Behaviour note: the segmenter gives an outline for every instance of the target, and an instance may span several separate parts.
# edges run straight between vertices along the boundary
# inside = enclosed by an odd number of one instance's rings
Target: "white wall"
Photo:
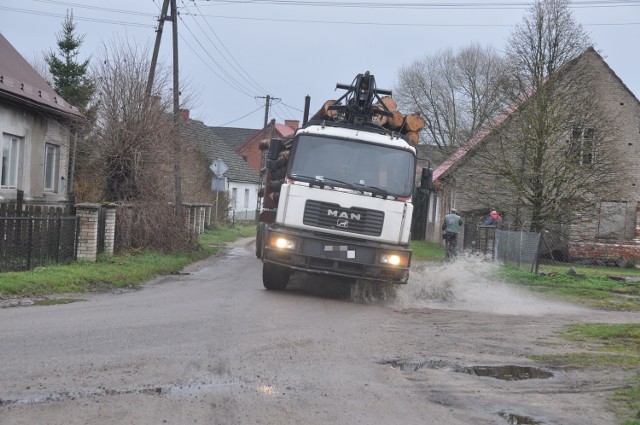
[[[229,219],[233,219],[237,221],[250,220],[254,220],[256,217],[259,184],[229,181],[228,194],[230,199],[229,212]],[[248,191],[248,199],[245,206],[245,191]],[[236,188],[237,199],[232,198],[234,191]]]
[[[65,201],[67,189],[66,184],[62,193],[61,177],[68,181],[67,171],[69,158],[70,134],[68,130],[55,121],[47,118],[45,114],[33,112],[25,109],[0,103],[0,141],[4,134],[20,137],[22,145],[20,151],[17,188],[13,189],[0,189],[0,200],[7,200],[16,199],[16,189],[24,191],[25,201],[33,201],[47,203]],[[58,171],[56,179],[58,183],[58,189],[57,193],[44,191],[44,157],[45,143],[49,143],[59,146]]]

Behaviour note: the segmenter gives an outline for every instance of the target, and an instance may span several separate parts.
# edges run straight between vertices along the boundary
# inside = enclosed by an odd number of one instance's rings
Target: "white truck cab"
[[[268,157],[264,199],[258,232],[256,253],[263,260],[263,284],[268,289],[285,289],[292,272],[297,271],[397,283],[407,283],[411,258],[409,244],[413,207],[411,200],[415,185],[416,149],[399,135],[374,124],[369,113],[351,114],[353,119],[347,119],[350,113],[348,107],[344,107],[343,119],[311,121],[296,131],[294,137],[285,143],[271,142]],[[359,88],[351,86],[355,93]]]

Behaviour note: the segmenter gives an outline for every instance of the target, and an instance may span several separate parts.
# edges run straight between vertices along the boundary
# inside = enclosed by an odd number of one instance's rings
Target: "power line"
[[[241,65],[236,59],[223,42],[209,23],[207,19],[203,19],[211,31],[222,47],[227,53],[229,56],[236,64],[240,69],[255,85],[254,87],[263,92],[269,92],[265,89],[253,78],[251,76]],[[194,4],[202,17],[202,14],[198,6],[194,1]]]
[[[186,24],[180,16],[180,19],[187,30],[192,36],[197,44],[199,45],[207,56],[218,68],[228,79],[234,83],[237,90],[248,96],[253,96],[250,89],[245,86],[235,78],[225,69],[218,62],[211,54],[209,50],[204,47],[200,41]],[[218,73],[215,74],[222,78]],[[184,40],[184,37],[180,37]]]
[[[239,16],[217,15],[208,15],[202,14],[199,16],[224,19],[256,21],[293,23],[302,24],[325,24],[348,25],[360,25],[398,27],[448,27],[452,28],[491,27],[512,27],[512,24],[437,24],[420,23],[400,22],[379,22],[320,20],[290,19],[278,18],[266,18]],[[102,18],[91,18],[78,15],[74,15],[74,19],[81,21],[86,21],[104,24],[110,24],[135,27],[155,28],[155,25],[113,20],[109,20]],[[6,10],[14,12],[53,17],[60,18],[65,18],[66,14],[39,11],[0,6],[0,10]],[[631,26],[640,25],[640,22],[608,23],[583,23],[582,26]],[[634,2],[633,6],[637,6]]]
[[[155,25],[130,22],[106,19],[102,18],[92,18],[79,16],[74,14],[74,20],[94,22],[106,24],[110,24],[127,26],[138,27],[155,28]],[[51,12],[43,12],[34,10],[14,8],[10,7],[0,6],[0,10],[6,10],[14,12],[29,14],[34,15],[47,16],[59,18],[65,18],[66,14],[55,13]]]
[[[528,9],[531,5],[531,1],[509,2],[432,2],[411,3],[389,2],[355,2],[333,1],[293,0],[209,0],[202,6],[233,5],[264,5],[318,7],[356,8],[401,9],[439,9],[462,10],[470,10],[487,9],[491,10],[500,9]],[[640,1],[636,0],[602,0],[598,1],[594,0],[572,1],[569,7],[573,8],[596,7],[627,7],[640,6]]]
[[[281,101],[278,103],[280,103],[284,106],[291,109],[295,110],[299,112],[304,112],[303,110],[292,106],[285,103]]]
[[[225,78],[221,75],[213,68],[211,67],[209,63],[202,58],[199,54],[180,33],[179,36],[182,40],[197,57],[217,76],[224,82],[232,88],[241,93],[249,97],[255,97],[240,86],[235,86],[231,83]]]
[[[262,105],[260,106],[254,110],[240,117],[228,122],[224,124],[219,125],[219,127],[223,127],[240,120],[250,115],[251,115],[260,110],[264,108],[263,107]]]
[[[467,23],[463,24],[435,24],[421,23],[399,22],[376,22],[354,21],[318,20],[295,19],[273,18],[264,18],[240,16],[216,15],[202,15],[204,16],[223,19],[230,19],[254,21],[275,22],[280,22],[302,24],[328,24],[351,25],[364,25],[379,26],[402,27],[491,27],[513,27],[513,24],[471,24]],[[640,25],[640,22],[629,22],[627,23],[605,23],[581,24],[584,26],[591,26],[595,25],[604,26]]]
[[[56,4],[73,7],[75,8],[96,10],[101,11],[115,13],[119,13],[129,15],[152,16],[148,13],[122,9],[117,9],[98,6],[94,6],[65,1],[53,0],[31,0],[31,1],[43,3]]]
[[[232,64],[224,53],[223,53],[209,36],[196,19],[194,21],[200,30],[211,44],[214,48],[233,70],[238,75],[247,83],[260,93],[265,89],[263,89],[245,77],[246,70],[244,74],[238,70],[238,68]],[[218,67],[223,72],[239,84],[229,73],[222,69],[222,66],[216,61],[213,58],[209,53],[209,50],[204,48],[200,42],[196,39],[197,43],[202,46],[208,56],[212,58]],[[224,45],[218,37],[218,40],[223,47],[227,52],[229,56],[233,57],[228,51]],[[181,20],[185,26],[187,26],[182,17]],[[195,39],[195,36],[188,27],[188,29]],[[215,33],[209,25],[210,30]],[[209,23],[205,19],[205,22]],[[248,88],[243,86],[244,88],[246,89]],[[184,1],[181,2],[184,4]]]

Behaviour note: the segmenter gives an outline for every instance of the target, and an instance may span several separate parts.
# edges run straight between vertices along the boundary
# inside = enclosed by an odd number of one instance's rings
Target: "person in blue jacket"
[[[491,211],[489,215],[483,224],[483,225],[488,226],[497,226],[501,224],[503,219],[501,215],[495,209]]]

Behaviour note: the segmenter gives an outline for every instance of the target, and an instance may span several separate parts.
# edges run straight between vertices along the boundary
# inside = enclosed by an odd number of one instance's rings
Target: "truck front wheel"
[[[275,264],[269,263],[263,263],[263,284],[266,289],[273,290],[282,290],[286,289],[289,279],[291,271],[284,267]]]
[[[256,258],[261,259],[263,255],[264,249],[266,242],[266,237],[268,229],[268,223],[264,222],[260,222],[257,227],[256,242]]]

